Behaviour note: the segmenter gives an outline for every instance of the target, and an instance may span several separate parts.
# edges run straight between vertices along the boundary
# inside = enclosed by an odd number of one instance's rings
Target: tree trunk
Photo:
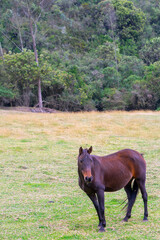
[[[35,60],[37,64],[37,67],[39,67],[38,55],[36,45],[36,29],[34,34],[33,29],[33,24],[30,12],[29,6],[28,5],[28,10],[29,20],[31,35],[32,36],[33,48],[35,56]],[[41,80],[39,76],[38,81],[38,98],[39,108],[43,108],[42,93],[41,84]],[[36,28],[36,25],[35,26]]]
[[[1,56],[4,62],[4,60],[3,51],[2,46],[0,41],[0,50]]]
[[[30,92],[31,94],[29,87],[27,87],[23,92],[23,105],[27,107],[31,106],[30,105]]]
[[[113,11],[110,7],[109,12],[109,17],[110,23],[111,33],[113,41],[114,46],[115,60],[116,67],[117,73],[119,71],[118,66],[117,54],[116,49],[116,43],[114,31],[115,31],[114,26],[114,21],[113,23],[114,19],[114,13],[111,11]],[[118,86],[117,87],[119,88],[119,75],[118,78],[118,85],[117,83]]]
[[[17,14],[18,11],[16,7],[15,14],[16,24],[17,26],[19,35],[20,43],[22,51],[23,51],[23,41],[21,32],[21,28],[19,22]]]
[[[38,96],[39,108],[43,108],[42,96],[41,91],[41,81],[42,80],[38,79]]]

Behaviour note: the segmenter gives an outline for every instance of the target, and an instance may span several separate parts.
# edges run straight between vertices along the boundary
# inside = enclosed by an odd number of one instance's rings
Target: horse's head
[[[79,148],[78,163],[78,168],[79,170],[82,174],[86,183],[91,183],[93,181],[93,177],[91,171],[92,166],[93,162],[92,157],[90,154],[92,151],[92,147],[91,147],[88,149],[84,149],[81,147]]]

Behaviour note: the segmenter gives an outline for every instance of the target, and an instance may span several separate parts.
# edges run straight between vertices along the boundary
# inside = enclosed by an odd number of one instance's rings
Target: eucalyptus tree
[[[98,4],[99,7],[101,11],[101,16],[100,18],[103,23],[105,29],[107,34],[110,36],[113,43],[114,55],[115,65],[117,73],[117,75],[116,73],[117,79],[114,81],[117,81],[117,86],[119,89],[119,82],[120,80],[118,72],[118,59],[119,51],[118,47],[116,43],[118,39],[118,35],[116,30],[117,28],[117,19],[116,12],[114,8],[114,6],[111,1],[107,0],[108,1],[103,1]]]
[[[38,24],[39,24],[41,19],[45,13],[45,8],[49,1],[41,0],[18,0],[14,0],[12,9],[13,11],[13,20],[18,30],[21,46],[22,50],[23,48],[23,37],[21,33],[20,20],[26,22],[28,27],[32,41],[32,46],[34,53],[35,59],[36,65],[37,63],[37,68],[39,68],[39,61],[36,38],[37,36],[38,28]],[[41,80],[40,75],[38,77],[37,75],[38,95],[38,103],[40,108],[42,108],[43,107],[42,94]]]

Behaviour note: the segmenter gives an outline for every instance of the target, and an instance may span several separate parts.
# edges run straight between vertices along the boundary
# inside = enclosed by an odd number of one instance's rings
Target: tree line
[[[97,0],[31,0],[1,0],[0,7],[0,106],[34,106],[54,108],[62,111],[101,110],[99,111],[114,109],[118,110],[151,109],[153,110],[160,109],[160,1],[144,0],[107,0],[103,1]]]

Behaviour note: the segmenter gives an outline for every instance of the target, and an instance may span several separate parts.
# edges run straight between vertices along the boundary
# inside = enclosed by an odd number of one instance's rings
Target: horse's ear
[[[82,154],[83,150],[83,148],[81,146],[79,149],[79,156]]]
[[[92,146],[86,151],[90,154],[91,153],[93,149]]]

